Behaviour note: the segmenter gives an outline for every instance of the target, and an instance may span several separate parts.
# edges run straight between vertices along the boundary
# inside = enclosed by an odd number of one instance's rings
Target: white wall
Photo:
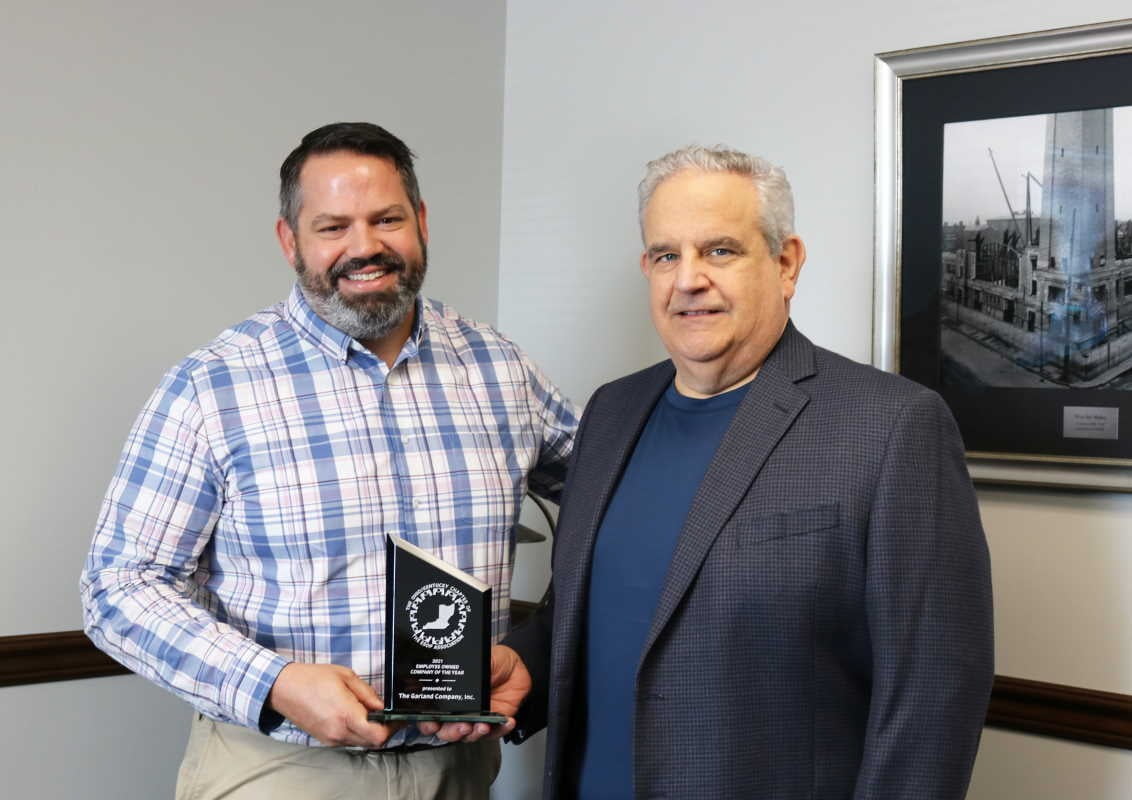
[[[4,773],[2,795],[17,800],[155,800],[172,797],[192,710],[177,698],[134,675],[61,682],[0,689],[0,707],[4,716],[0,728],[0,765]]]
[[[5,126],[0,132],[0,235],[7,249],[3,334],[11,381],[0,399],[0,412],[9,423],[0,500],[10,532],[8,557],[0,570],[0,635],[78,627],[75,580],[98,506],[128,426],[165,368],[230,324],[285,296],[293,277],[274,240],[278,164],[306,131],[326,122],[347,118],[378,121],[405,138],[420,156],[420,177],[434,232],[428,292],[454,299],[469,314],[493,321],[496,313],[504,6],[502,0],[470,8],[456,2],[380,3],[353,0],[322,6],[261,2],[165,2],[17,4],[0,27],[0,95],[5,98]],[[65,558],[73,569],[54,569]]]
[[[581,0],[567,4],[512,0],[508,1],[499,325],[532,352],[569,393],[581,401],[603,381],[643,366],[661,354],[647,322],[635,219],[635,188],[646,160],[688,142],[728,144],[765,155],[787,168],[798,199],[798,226],[810,249],[795,305],[794,320],[817,343],[863,361],[870,357],[872,303],[873,161],[873,55],[878,52],[1122,18],[1128,3],[1110,0],[1044,5],[1022,0],[831,3],[751,3],[744,0]],[[1132,602],[1125,578],[1132,567],[1132,496],[986,490],[979,493],[994,562],[999,673],[1132,693]],[[986,734],[971,798],[1126,798],[1132,769],[1132,753],[993,731]]]
[[[505,2],[342,0],[330,3],[117,0],[112,3],[59,0],[49,3],[8,3],[0,29],[0,90],[5,112],[0,134],[0,241],[5,242],[4,310],[0,320],[6,375],[0,410],[6,426],[0,477],[5,557],[0,562],[0,636],[80,628],[77,580],[100,502],[129,425],[164,370],[227,325],[285,297],[293,278],[274,241],[278,165],[305,132],[329,121],[363,119],[386,125],[415,148],[433,235],[427,291],[488,322],[496,318]],[[157,798],[170,796],[188,720],[187,707],[132,677],[0,689],[0,762],[7,786],[27,787],[19,797]],[[128,784],[100,779],[112,775],[134,776]]]

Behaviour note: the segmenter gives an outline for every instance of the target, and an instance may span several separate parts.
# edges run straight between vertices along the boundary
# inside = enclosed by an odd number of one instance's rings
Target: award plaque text
[[[398,537],[387,534],[386,644],[385,648],[384,711],[369,714],[371,721],[422,720],[503,723],[506,717],[490,712],[490,664],[491,588],[483,582]]]

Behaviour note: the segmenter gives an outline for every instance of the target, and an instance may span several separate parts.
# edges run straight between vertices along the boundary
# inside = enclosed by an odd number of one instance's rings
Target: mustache
[[[364,258],[353,258],[334,266],[328,273],[328,279],[334,281],[362,268],[372,266],[392,271],[404,272],[406,265],[405,260],[396,253],[390,252],[380,253]]]

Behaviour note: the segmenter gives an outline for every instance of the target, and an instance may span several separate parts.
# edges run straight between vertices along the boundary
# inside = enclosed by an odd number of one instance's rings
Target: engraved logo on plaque
[[[470,607],[469,602],[463,592],[448,583],[434,582],[421,587],[412,594],[406,606],[413,641],[422,646],[435,650],[446,650],[463,640]]]

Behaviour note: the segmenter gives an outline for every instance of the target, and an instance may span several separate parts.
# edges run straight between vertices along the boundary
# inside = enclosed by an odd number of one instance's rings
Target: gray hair
[[[674,151],[648,162],[645,176],[638,187],[639,207],[639,220],[643,236],[645,210],[656,189],[663,181],[679,172],[690,169],[708,172],[732,173],[749,178],[757,191],[760,203],[758,224],[772,258],[780,255],[785,239],[794,233],[794,205],[791,187],[783,170],[760,157],[746,154],[720,145],[710,148],[694,144]]]

